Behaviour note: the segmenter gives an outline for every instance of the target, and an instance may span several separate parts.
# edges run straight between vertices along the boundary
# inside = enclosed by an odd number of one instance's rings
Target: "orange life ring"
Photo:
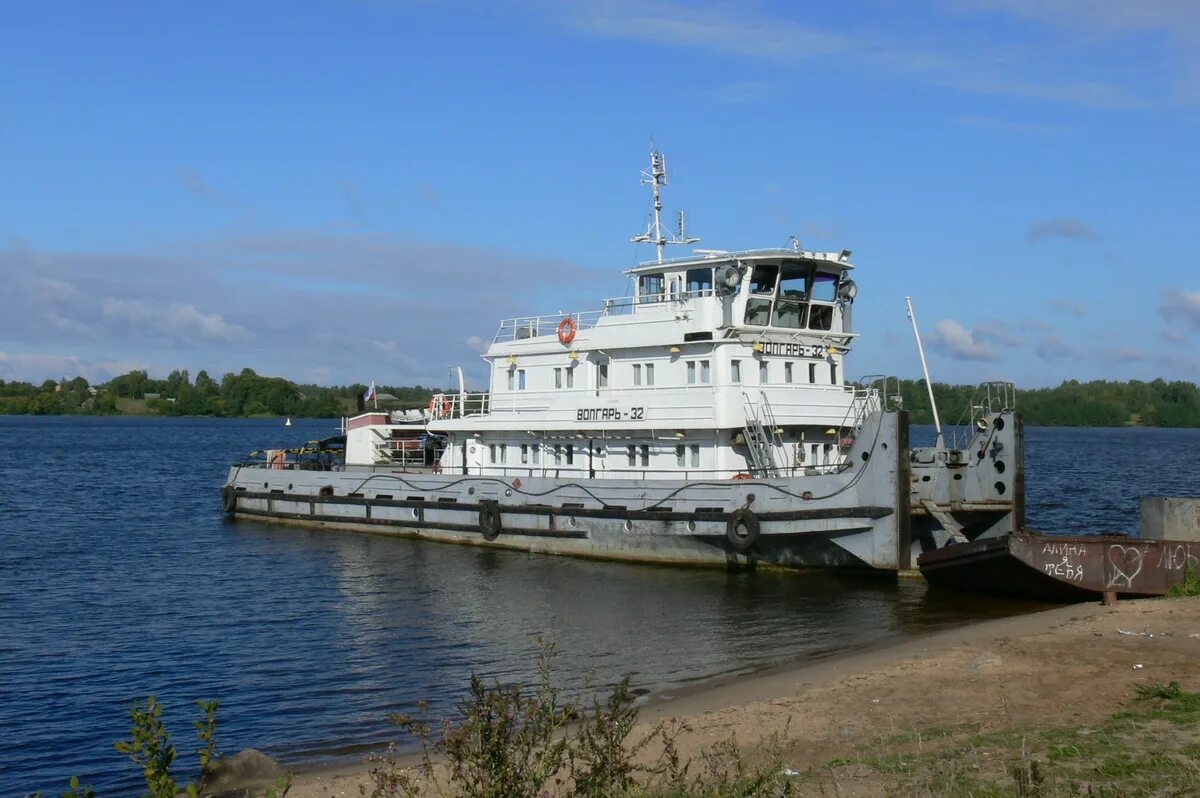
[[[577,323],[572,317],[568,316],[559,323],[557,330],[558,339],[564,344],[569,344],[574,340],[578,327]]]
[[[746,480],[752,478],[751,474],[742,472],[744,473],[738,473],[732,476],[731,479],[738,480]]]

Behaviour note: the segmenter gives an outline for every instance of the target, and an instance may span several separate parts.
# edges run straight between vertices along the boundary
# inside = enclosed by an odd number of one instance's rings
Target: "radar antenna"
[[[665,158],[659,150],[652,149],[650,155],[650,168],[641,170],[642,183],[652,186],[654,205],[654,218],[648,225],[646,232],[631,238],[631,242],[653,242],[657,249],[657,261],[663,263],[665,247],[669,244],[688,244],[698,242],[700,238],[687,236],[685,229],[685,214],[681,210],[678,214],[678,233],[668,234],[663,230],[661,218],[662,206],[660,188],[668,184]]]

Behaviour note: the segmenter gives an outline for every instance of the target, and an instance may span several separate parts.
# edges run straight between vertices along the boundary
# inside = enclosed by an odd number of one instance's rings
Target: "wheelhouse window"
[[[597,389],[608,388],[608,373],[609,365],[607,361],[597,363]]]
[[[771,322],[772,301],[769,297],[774,296],[779,275],[779,266],[772,264],[759,264],[753,268],[749,289],[752,296],[747,300],[745,316],[745,323],[750,325],[765,326]]]
[[[700,445],[693,445],[690,447],[691,461],[691,468],[699,468],[700,464]]]
[[[638,298],[640,303],[650,303],[663,301],[664,297],[664,291],[665,279],[663,274],[644,274],[639,277],[639,281]]]
[[[676,447],[677,466],[681,468],[686,467],[686,459],[687,447],[681,444]]]
[[[644,468],[649,466],[650,447],[646,444],[640,445],[641,464]]]
[[[711,384],[711,368],[709,360],[702,360],[700,363],[700,382],[704,384]]]
[[[554,387],[557,389],[561,389],[563,386],[563,368],[554,368]]]
[[[646,385],[651,386],[655,384],[654,377],[654,364],[646,364],[645,367]]]
[[[772,321],[773,326],[796,329],[803,327],[805,322],[811,268],[798,262],[785,262],[781,269],[777,296]]]
[[[817,368],[815,363],[809,363],[809,383],[814,384],[817,382],[816,375],[816,368]]]
[[[789,384],[793,382],[794,376],[794,365],[791,361],[784,364],[784,382]]]
[[[569,389],[574,387],[574,368],[568,367],[565,371],[565,377],[566,387]]]
[[[529,446],[526,444],[521,444],[520,448],[521,450],[521,464],[528,464],[529,460]]]
[[[817,272],[814,276],[812,290],[813,303],[809,313],[808,328],[816,330],[830,330],[832,327],[834,303],[836,299],[837,283],[837,275]]]
[[[565,446],[565,457],[567,465],[572,465],[574,461],[574,449],[573,444],[569,444]]]
[[[769,363],[764,360],[759,362],[759,383],[764,385],[769,383]]]
[[[686,366],[687,384],[696,384],[696,361],[687,361]]]
[[[507,373],[507,389],[511,391],[515,388],[515,369],[509,369]]]
[[[642,364],[633,364],[632,368],[633,372],[633,386],[642,386]]]
[[[686,274],[686,280],[687,292],[689,296],[703,296],[711,294],[713,286],[713,268],[697,268],[688,270]]]
[[[730,362],[730,378],[732,383],[741,383],[741,360],[735,359]]]
[[[522,369],[517,370],[518,386],[518,390],[526,390],[526,370]]]
[[[838,384],[838,367],[836,363],[832,363],[830,366],[831,384],[836,385]]]
[[[637,449],[636,445],[630,444],[627,448],[627,461],[629,467],[635,467],[637,464]]]

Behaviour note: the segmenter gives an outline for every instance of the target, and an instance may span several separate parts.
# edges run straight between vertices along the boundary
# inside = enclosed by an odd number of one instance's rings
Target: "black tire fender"
[[[746,506],[732,513],[727,523],[726,537],[734,551],[741,553],[748,551],[755,545],[760,533],[760,522],[758,516]]]
[[[479,526],[482,537],[487,541],[493,541],[499,536],[502,525],[501,515],[498,502],[494,500],[480,500]]]
[[[228,514],[232,514],[236,510],[237,500],[236,491],[232,484],[226,484],[221,489],[221,503],[223,511]]]

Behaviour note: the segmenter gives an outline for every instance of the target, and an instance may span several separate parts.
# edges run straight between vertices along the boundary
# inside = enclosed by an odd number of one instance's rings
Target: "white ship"
[[[459,368],[459,391],[436,395],[426,411],[402,415],[367,412],[346,421],[344,462],[325,465],[277,451],[264,460],[233,465],[222,494],[228,513],[308,525],[563,554],[655,562],[850,568],[890,571],[908,568],[915,555],[949,542],[1008,533],[1023,523],[1022,434],[1009,391],[989,391],[973,413],[974,435],[960,447],[909,447],[907,417],[886,379],[847,383],[845,365],[857,337],[851,318],[857,290],[849,251],[815,252],[799,246],[735,252],[704,250],[678,260],[664,258],[666,245],[694,243],[683,230],[667,235],[660,222],[666,162],[656,150],[642,178],[653,189],[654,213],[648,231],[633,240],[655,243],[658,259],[630,270],[632,293],[583,311],[503,320],[485,355],[490,382],[488,391],[467,392]]]

